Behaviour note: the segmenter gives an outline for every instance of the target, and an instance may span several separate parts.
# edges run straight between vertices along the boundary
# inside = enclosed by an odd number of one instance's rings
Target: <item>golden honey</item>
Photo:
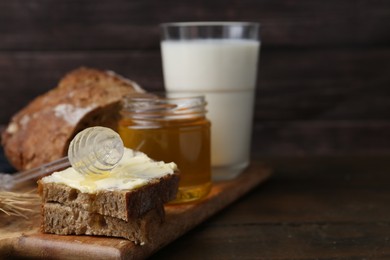
[[[174,203],[188,202],[198,200],[206,196],[209,192],[211,188],[210,131],[210,123],[205,116],[206,111],[204,107],[206,104],[203,97],[182,98],[143,97],[127,97],[122,112],[122,119],[119,124],[118,131],[126,147],[146,153],[151,158],[155,160],[167,162],[175,162],[180,170],[180,179],[178,195]]]

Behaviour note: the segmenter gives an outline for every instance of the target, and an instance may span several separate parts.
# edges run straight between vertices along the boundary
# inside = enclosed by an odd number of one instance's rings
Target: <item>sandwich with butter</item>
[[[138,244],[148,243],[150,229],[156,229],[164,220],[164,203],[175,198],[178,190],[179,177],[176,165],[172,163],[158,162],[153,160],[143,153],[125,148],[124,155],[115,168],[110,172],[102,175],[82,174],[78,172],[72,167],[45,177],[38,181],[38,189],[42,199],[42,213],[43,217],[42,226],[43,232],[65,235],[70,234],[100,235],[121,237],[126,238]]]

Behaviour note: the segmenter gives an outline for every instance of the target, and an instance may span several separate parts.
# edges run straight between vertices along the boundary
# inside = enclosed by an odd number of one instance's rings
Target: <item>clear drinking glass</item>
[[[248,22],[185,22],[181,23],[166,23],[161,25],[162,33],[161,47],[163,67],[164,83],[167,92],[185,92],[205,95],[208,105],[208,117],[212,124],[211,131],[211,148],[212,178],[217,181],[235,178],[249,165],[255,92],[260,45],[259,32],[259,24]]]

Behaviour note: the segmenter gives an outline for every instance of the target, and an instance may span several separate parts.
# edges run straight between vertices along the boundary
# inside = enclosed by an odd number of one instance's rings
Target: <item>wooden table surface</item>
[[[390,259],[390,157],[339,157],[329,158],[319,157],[313,158],[303,157],[301,158],[263,158],[274,167],[274,174],[270,180],[215,216],[155,254],[152,259],[319,259]]]
[[[273,169],[272,177],[236,202],[155,254],[151,259],[390,259],[390,157],[354,157],[340,156],[336,157],[275,157],[258,159],[268,163]]]

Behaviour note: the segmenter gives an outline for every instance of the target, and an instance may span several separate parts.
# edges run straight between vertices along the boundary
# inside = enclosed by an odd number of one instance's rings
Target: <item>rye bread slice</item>
[[[38,181],[38,190],[42,198],[42,203],[48,203],[53,202],[58,203],[78,209],[113,217],[127,221],[131,219],[141,217],[152,209],[161,205],[175,198],[177,193],[179,181],[179,175],[176,171],[174,174],[169,174],[162,177],[153,179],[145,185],[131,190],[107,190],[94,193],[84,193],[77,189],[68,186],[64,184],[48,182]]]
[[[51,233],[61,235],[93,235],[102,236],[121,237],[132,241],[136,244],[143,244],[152,242],[150,234],[155,233],[155,231],[160,226],[164,219],[164,212],[163,205],[156,206],[155,208],[146,213],[143,217],[132,219],[130,221],[126,221],[114,217],[106,216],[71,207],[57,203],[44,203],[42,206],[42,224],[41,228],[44,233]]]

